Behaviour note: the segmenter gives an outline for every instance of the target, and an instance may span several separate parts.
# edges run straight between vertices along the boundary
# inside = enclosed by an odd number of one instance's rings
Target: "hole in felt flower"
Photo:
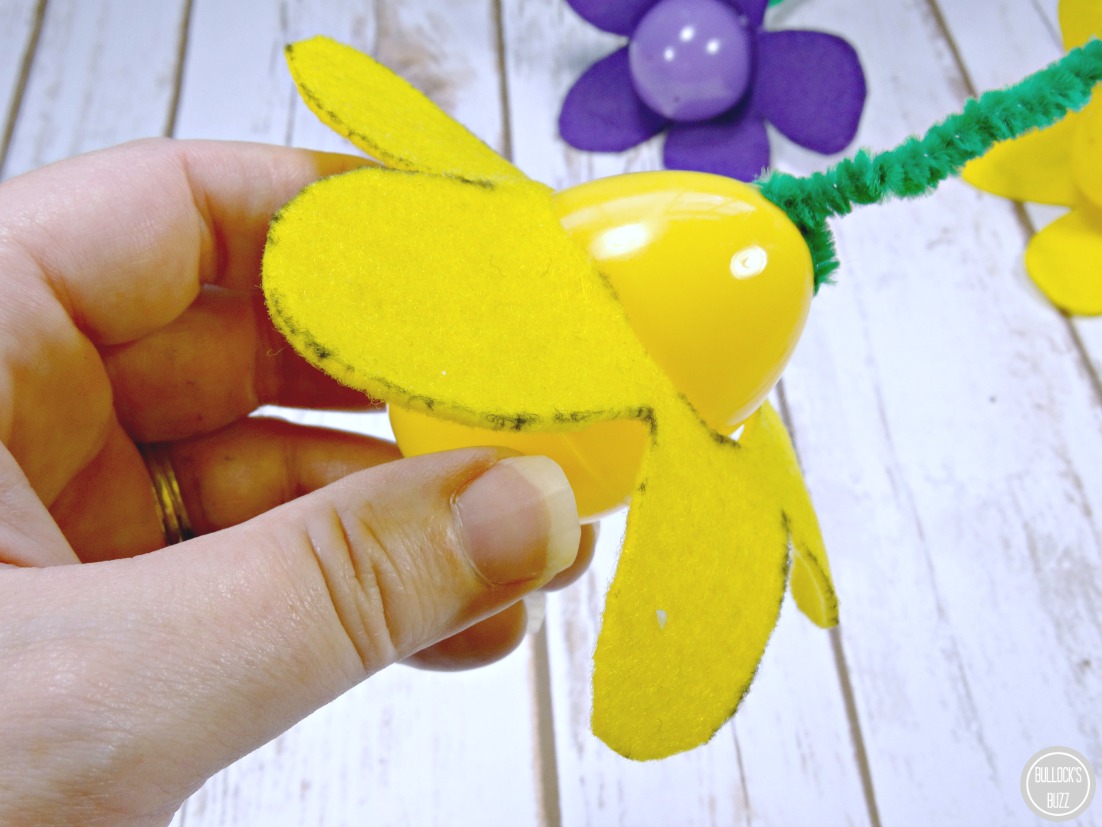
[[[664,610],[658,609],[656,612],[657,620],[660,627],[664,629],[667,621],[667,614]]]

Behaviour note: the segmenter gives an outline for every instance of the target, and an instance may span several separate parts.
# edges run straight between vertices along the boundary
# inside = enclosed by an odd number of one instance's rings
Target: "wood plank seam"
[[[839,627],[829,629],[832,656],[838,678],[846,716],[849,725],[853,751],[868,812],[871,827],[881,827],[881,823],[873,779],[862,727],[857,708],[855,695]],[[799,461],[799,439],[790,412],[783,377],[778,383],[776,390],[779,412],[791,436],[793,447]]]
[[[1032,4],[1039,16],[1043,21],[1046,29],[1056,44],[1062,46],[1062,38],[1061,33],[1050,18],[1040,0],[1032,0]]]
[[[857,709],[855,695],[844,650],[844,646],[838,627],[829,630],[833,657],[838,671],[843,701],[851,729],[855,757],[872,827],[881,827],[881,820],[877,803],[874,783],[864,737]]]
[[[551,689],[551,669],[548,639],[549,625],[545,618],[532,642],[533,649],[531,665],[536,726],[537,749],[534,756],[537,764],[537,782],[541,798],[540,809],[545,827],[560,827],[563,823],[559,784],[559,768],[554,726],[554,708]],[[509,94],[504,17],[501,0],[493,0],[491,5],[492,25],[495,31],[496,62],[499,78],[498,94],[501,111],[501,142],[500,153],[508,160],[513,161],[512,119],[509,103]]]
[[[512,125],[509,107],[509,81],[505,55],[506,43],[502,0],[493,0],[492,7],[493,25],[496,31],[497,64],[499,75],[500,91],[499,91],[502,110],[502,139],[501,154],[512,162],[513,150]]]
[[[0,181],[5,177],[3,173],[28,80],[40,39],[48,0],[39,0],[35,13],[31,30],[20,66],[16,87],[9,110],[6,114],[6,123],[0,143]]]
[[[746,778],[746,771],[743,759],[742,751],[737,734],[732,727],[732,740],[734,743],[735,759],[739,770],[739,782],[743,801],[745,806],[741,813],[744,823],[749,827],[751,824],[752,808],[749,790]]]
[[[546,620],[532,639],[533,652],[531,665],[538,746],[535,754],[537,785],[541,798],[541,813],[545,827],[562,827],[562,809],[560,799],[558,761],[554,730],[554,713],[550,685],[550,659],[548,641],[548,624]]]
[[[182,11],[174,77],[173,82],[173,89],[166,115],[166,121],[163,133],[166,137],[173,137],[175,132],[183,79],[186,64],[189,39],[190,24],[193,0],[186,0]]]
[[[1093,388],[1097,404],[1102,407],[1102,378],[1095,369],[1095,364],[1078,328],[1070,317],[1064,316],[1065,323],[1069,328],[1070,334],[1081,363]]]

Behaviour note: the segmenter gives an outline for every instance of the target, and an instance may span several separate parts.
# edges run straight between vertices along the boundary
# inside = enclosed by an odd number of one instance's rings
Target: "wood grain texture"
[[[180,41],[185,21],[186,0],[165,0],[155,3],[132,3],[122,0],[53,0],[47,4],[41,34],[3,169],[6,177],[70,156],[137,138],[162,135],[170,121],[176,89]]]

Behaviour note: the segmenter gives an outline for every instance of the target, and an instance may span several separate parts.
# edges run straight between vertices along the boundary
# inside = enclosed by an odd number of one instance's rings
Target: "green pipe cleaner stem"
[[[764,196],[784,210],[801,231],[812,254],[816,290],[829,280],[839,265],[826,218],[847,215],[856,204],[872,204],[894,197],[914,197],[926,194],[948,177],[957,175],[965,163],[986,153],[994,144],[1052,124],[1089,103],[1095,84],[1102,80],[1102,42],[1096,39],[1070,52],[1061,59],[1012,86],[968,100],[962,110],[930,128],[921,138],[912,136],[893,149],[875,155],[864,150],[824,171],[805,177],[773,172],[758,182]]]

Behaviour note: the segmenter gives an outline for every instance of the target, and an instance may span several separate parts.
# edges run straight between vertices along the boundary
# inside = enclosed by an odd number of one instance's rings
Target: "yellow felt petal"
[[[717,437],[681,402],[656,409],[657,428],[632,505],[619,565],[609,592],[594,659],[593,732],[625,757],[641,760],[665,757],[705,743],[734,712],[748,689],[777,618],[787,578],[789,528],[805,547],[817,529],[804,524],[807,514],[785,498],[803,486],[788,467],[778,467],[776,420],[746,430],[739,444]]]
[[[1076,132],[1072,157],[1073,174],[1081,193],[1087,196],[1098,207],[1102,208],[1102,95],[1096,94],[1082,112],[1080,119],[1080,127]]]
[[[829,564],[817,517],[805,486],[794,449],[780,416],[766,401],[759,410],[759,414],[748,422],[739,443],[748,443],[763,461],[755,473],[757,484],[775,492],[776,499],[782,505],[791,537],[792,565],[789,586],[796,603],[803,613],[816,624],[824,628],[836,625],[838,621],[838,603],[832,580]]]
[[[1074,315],[1102,315],[1102,214],[1089,208],[1084,204],[1046,227],[1034,236],[1027,249],[1025,258],[1026,268],[1037,285],[1056,306]]]
[[[1102,37],[1102,4],[1097,0],[1061,0],[1058,12],[1065,48],[1069,50],[1083,45],[1092,37]]]
[[[302,355],[339,380],[375,396],[481,427],[550,430],[571,428],[589,420],[623,417],[645,418],[656,388],[665,382],[630,329],[622,309],[588,257],[566,235],[542,191],[510,183],[476,184],[457,179],[378,168],[365,168],[314,183],[288,204],[273,220],[263,262],[263,288],[274,323]]]
[[[997,144],[983,156],[966,164],[961,174],[964,179],[978,188],[1014,200],[1070,206],[1077,200],[1076,188],[1071,166],[1072,149],[1076,131],[1080,123],[1081,113],[1071,113],[1059,122],[1043,130],[1036,130],[1014,139]]]
[[[287,46],[286,55],[293,78],[306,104],[322,121],[366,152],[391,167],[454,175],[474,179],[505,179],[529,181],[524,174],[454,120],[404,80],[368,56],[326,37],[320,36]],[[543,189],[542,185],[531,182],[531,186]]]

